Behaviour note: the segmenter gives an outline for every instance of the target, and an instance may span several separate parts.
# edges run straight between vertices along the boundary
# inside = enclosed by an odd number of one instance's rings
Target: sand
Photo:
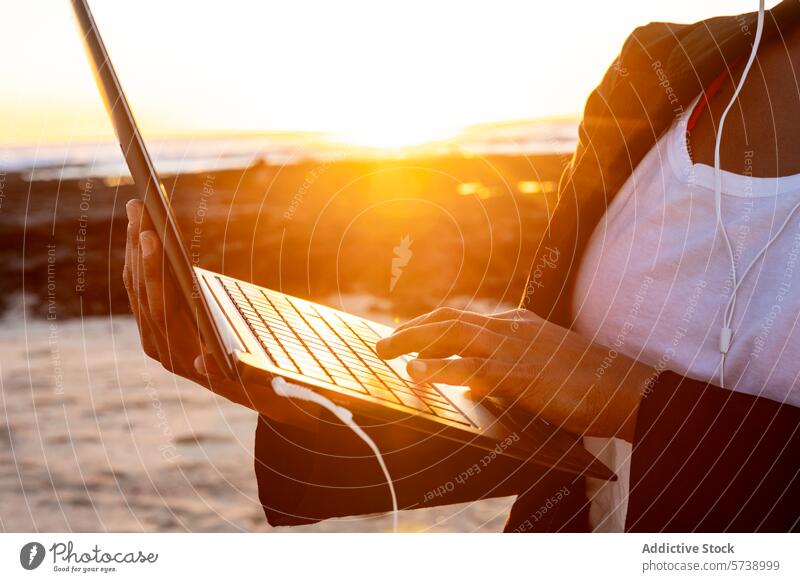
[[[0,531],[113,531],[136,532],[190,531],[207,532],[232,531],[388,531],[391,521],[386,515],[335,520],[297,528],[272,528],[267,524],[258,501],[252,459],[255,413],[215,396],[193,383],[173,376],[145,356],[140,347],[134,321],[129,317],[52,320],[19,315],[22,310],[13,310],[3,318],[0,337]],[[407,531],[500,531],[512,499],[508,498],[402,513],[401,528]]]

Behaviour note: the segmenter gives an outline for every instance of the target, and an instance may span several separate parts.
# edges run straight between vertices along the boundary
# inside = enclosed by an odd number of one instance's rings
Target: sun
[[[446,128],[437,128],[410,124],[388,123],[373,124],[338,133],[334,136],[336,140],[355,146],[382,152],[393,151],[400,151],[434,142],[445,140],[454,136],[456,131]]]

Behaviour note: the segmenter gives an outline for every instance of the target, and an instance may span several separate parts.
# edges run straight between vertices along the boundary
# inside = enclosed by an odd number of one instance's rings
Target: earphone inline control
[[[755,256],[738,277],[733,248],[722,219],[722,174],[720,165],[720,148],[725,121],[730,111],[738,98],[750,70],[755,61],[763,33],[765,16],[765,0],[759,0],[759,6],[756,32],[751,53],[731,99],[721,116],[716,136],[714,156],[714,191],[716,222],[716,227],[720,231],[730,263],[732,282],[731,293],[723,312],[723,322],[719,338],[719,349],[721,357],[720,366],[720,386],[725,387],[725,380],[724,376],[726,357],[729,352],[734,336],[733,321],[736,305],[737,294],[744,280],[755,265],[767,251],[777,238],[781,235],[800,206],[799,201],[787,215],[784,221],[775,233]]]

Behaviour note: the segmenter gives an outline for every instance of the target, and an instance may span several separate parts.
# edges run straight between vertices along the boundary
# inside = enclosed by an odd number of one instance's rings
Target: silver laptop
[[[169,269],[197,324],[197,330],[219,364],[231,378],[241,378],[255,389],[271,390],[270,379],[277,376],[311,388],[350,409],[361,422],[395,423],[403,430],[418,430],[529,462],[604,479],[614,479],[615,475],[580,446],[580,439],[536,419],[521,417],[501,409],[490,398],[480,402],[470,398],[468,388],[415,382],[406,373],[407,356],[391,361],[382,360],[375,351],[375,343],[392,332],[391,328],[372,321],[194,266],[191,262],[166,193],[153,164],[86,0],[71,0],[92,69],[136,187],[142,196],[149,220],[162,241]]]

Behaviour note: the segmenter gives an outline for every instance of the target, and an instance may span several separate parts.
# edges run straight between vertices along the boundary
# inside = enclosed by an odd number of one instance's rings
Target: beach
[[[137,193],[119,164],[118,153],[87,146],[30,160],[27,149],[4,155],[0,204],[0,531],[271,531],[259,504],[253,462],[255,414],[169,373],[143,354],[121,279],[125,242],[125,202]],[[251,141],[217,156],[210,144],[167,144],[163,178],[193,260],[198,265],[393,325],[443,304],[488,312],[512,308],[522,291],[529,262],[553,202],[556,181],[566,158],[559,153],[527,154],[493,135],[480,134],[490,146],[481,155],[452,151],[398,158],[338,157],[305,148],[303,156],[279,140],[269,155],[254,155]],[[500,531],[512,500],[507,498],[402,513],[400,526],[403,531]],[[387,531],[392,527],[389,515],[332,520],[287,531]],[[554,142],[542,140],[524,148],[545,148]]]
[[[295,528],[270,528],[258,500],[252,457],[256,413],[214,395],[199,386],[168,373],[141,351],[134,320],[129,316],[99,317],[61,321],[8,314],[0,327],[0,370],[3,416],[0,422],[0,527],[3,531],[220,532],[255,531],[390,531],[391,517],[385,515],[333,520]],[[512,499],[504,498],[401,513],[400,524],[402,531],[500,531]]]

